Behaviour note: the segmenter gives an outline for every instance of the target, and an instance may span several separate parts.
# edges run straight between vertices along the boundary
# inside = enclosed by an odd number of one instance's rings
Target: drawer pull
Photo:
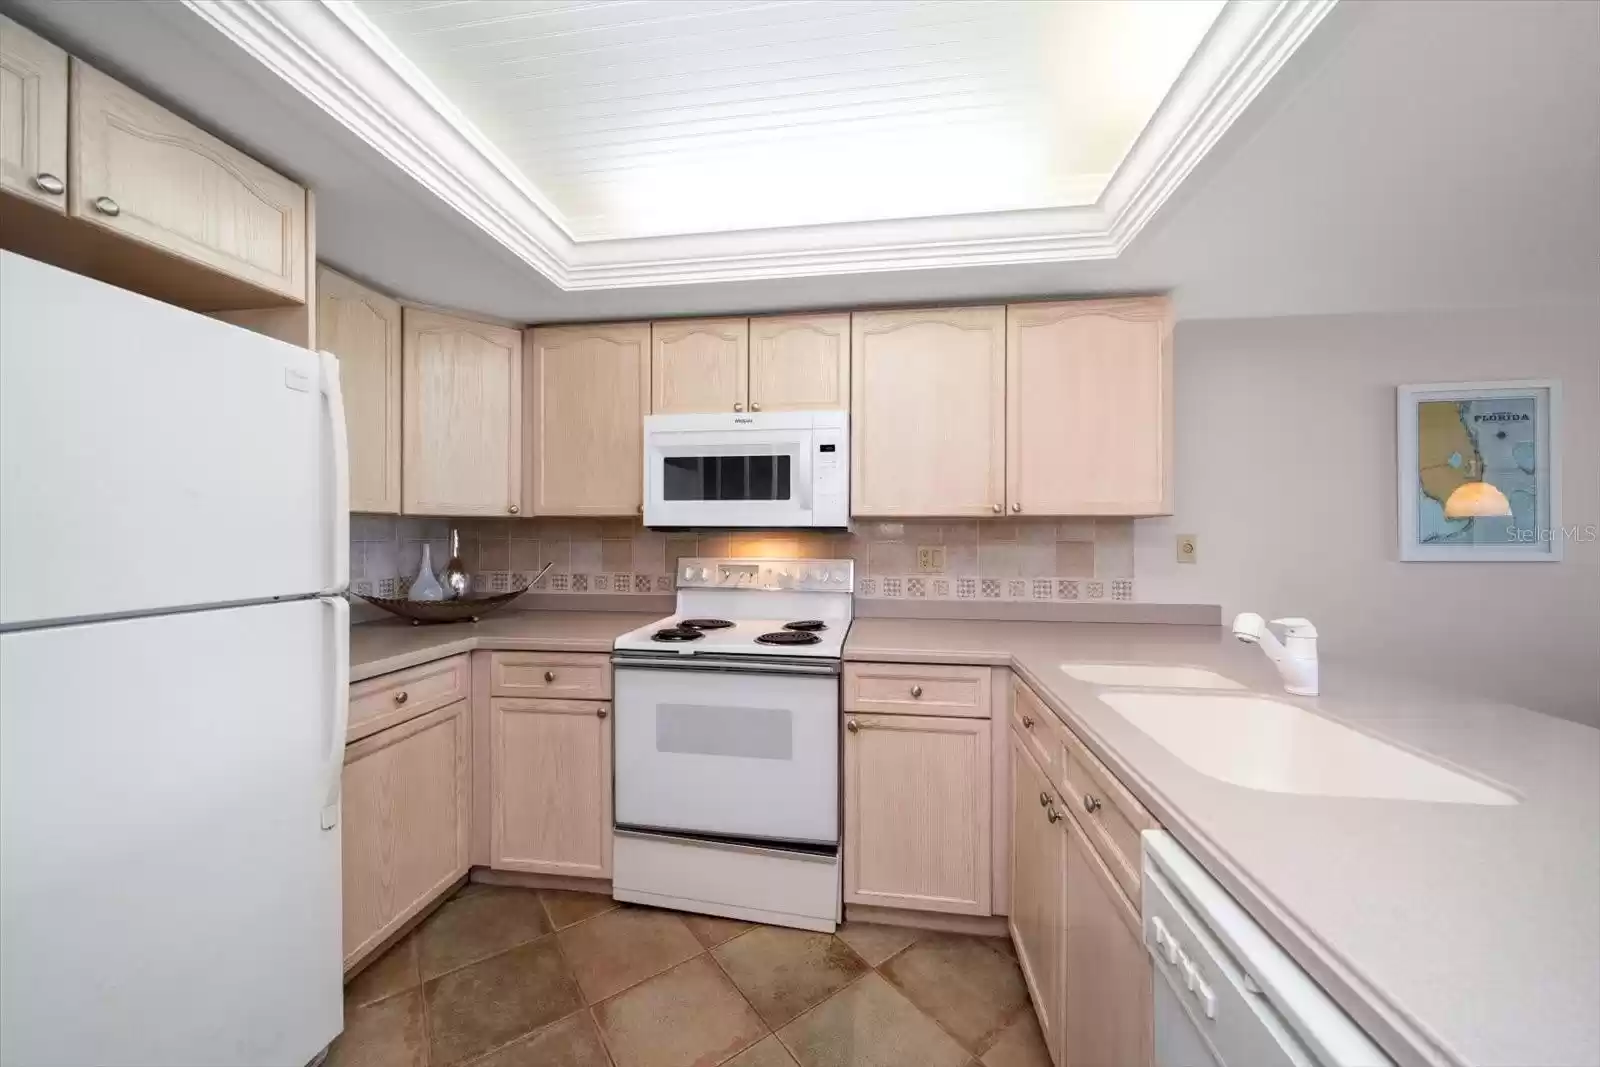
[[[99,196],[92,201],[93,207],[99,212],[109,217],[117,217],[120,213],[120,205],[112,198],[105,196]]]
[[[555,672],[546,670],[543,675],[543,678],[546,683],[553,683],[556,677]]]
[[[608,714],[608,710],[604,707],[600,707],[596,713],[598,718],[605,719]]]
[[[64,192],[64,183],[56,175],[45,172],[41,172],[34,177],[33,182],[37,189],[49,195],[58,196]]]
[[[846,727],[849,732],[853,734],[859,731],[859,725],[856,720],[851,719],[847,721]]]
[[[1052,807],[1046,809],[1047,819],[1052,824],[1059,822],[1062,816]]]
[[[1046,792],[1041,792],[1039,795],[1039,802],[1041,807],[1048,807],[1050,803],[1050,795]]]
[[[910,689],[910,695],[915,699],[920,699],[923,693],[923,688],[919,685],[913,685]]]
[[[1022,719],[1022,723],[1025,728],[1031,730],[1034,725],[1034,721],[1030,716],[1024,715]]]
[[[1092,814],[1101,808],[1101,801],[1096,797],[1091,794],[1085,794],[1082,801],[1085,812]]]
[[[403,705],[408,702],[409,696],[407,691],[402,690],[394,694],[393,698],[394,702],[397,706]]]

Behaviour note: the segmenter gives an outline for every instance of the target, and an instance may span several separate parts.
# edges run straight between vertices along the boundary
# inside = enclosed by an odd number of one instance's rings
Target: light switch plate
[[[1177,562],[1181,564],[1192,564],[1197,562],[1197,536],[1192,534],[1177,534],[1176,551]]]
[[[919,572],[926,572],[939,573],[946,570],[946,550],[943,545],[935,546],[917,546],[917,568]]]

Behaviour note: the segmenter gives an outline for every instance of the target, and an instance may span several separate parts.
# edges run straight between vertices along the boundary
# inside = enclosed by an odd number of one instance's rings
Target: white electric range
[[[840,676],[842,648],[853,616],[853,561],[847,560],[694,559],[680,561],[675,615],[618,637],[614,646],[614,752],[615,764],[613,890],[616,899],[830,932],[840,919]]]

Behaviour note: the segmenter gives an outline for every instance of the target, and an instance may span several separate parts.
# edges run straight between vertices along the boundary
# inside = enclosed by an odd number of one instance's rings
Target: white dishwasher
[[[1392,1067],[1392,1061],[1193,858],[1164,830],[1143,833],[1143,919],[1145,944],[1154,960],[1154,1067]]]

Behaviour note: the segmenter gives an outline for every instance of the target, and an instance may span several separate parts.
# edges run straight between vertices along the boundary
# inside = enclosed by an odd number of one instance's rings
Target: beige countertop
[[[846,660],[1010,665],[1117,774],[1154,814],[1400,1063],[1543,1065],[1600,1063],[1600,731],[1514,706],[1454,697],[1389,677],[1376,677],[1323,652],[1321,697],[1288,698],[1266,656],[1217,627],[1014,622],[857,619],[846,644]],[[1099,688],[1075,681],[1058,668],[1070,661],[1185,664],[1214,670],[1262,694],[1295,703],[1497,784],[1521,798],[1517,806],[1484,806],[1269,793],[1235,786],[1194,771],[1098,699]]]
[[[509,611],[491,616],[479,623],[413,626],[400,620],[363,623],[351,627],[351,682],[358,681],[479,648],[512,651],[588,652],[609,653],[616,636],[661,618],[659,613],[548,611]]]

